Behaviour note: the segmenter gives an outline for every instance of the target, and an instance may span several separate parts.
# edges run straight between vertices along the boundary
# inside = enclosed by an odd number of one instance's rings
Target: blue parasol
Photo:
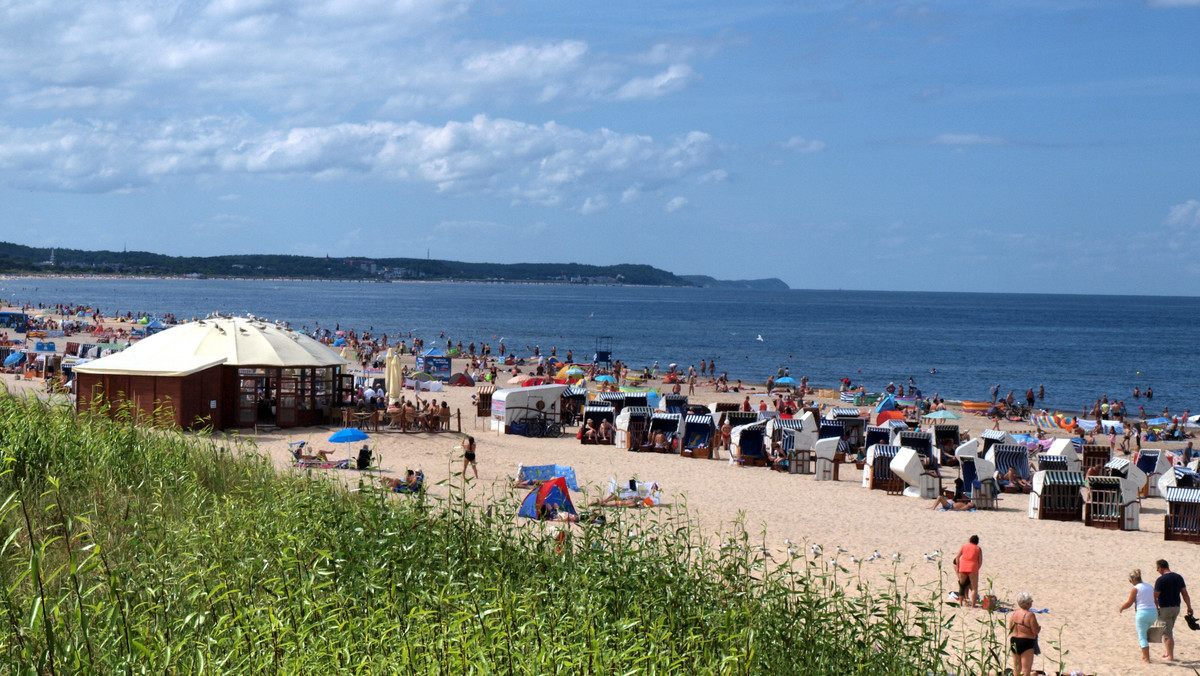
[[[332,443],[351,443],[368,440],[371,437],[358,428],[344,428],[334,433],[329,437],[328,441]],[[348,445],[348,457],[352,457],[352,451]]]

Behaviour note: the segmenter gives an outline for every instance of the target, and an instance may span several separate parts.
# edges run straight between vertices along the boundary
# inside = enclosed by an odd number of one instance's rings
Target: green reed
[[[733,674],[765,673],[866,674],[985,673],[999,667],[981,646],[996,624],[956,628],[940,608],[940,588],[915,588],[902,571],[881,589],[867,589],[852,572],[802,552],[767,552],[736,522],[714,543],[682,509],[616,514],[603,526],[579,526],[564,544],[545,526],[513,519],[519,495],[493,495],[493,510],[469,503],[456,477],[443,500],[396,496],[379,490],[368,475],[353,489],[314,475],[275,471],[269,460],[237,440],[138,427],[131,420],[76,416],[72,410],[0,395],[0,666],[26,674],[124,673]]]

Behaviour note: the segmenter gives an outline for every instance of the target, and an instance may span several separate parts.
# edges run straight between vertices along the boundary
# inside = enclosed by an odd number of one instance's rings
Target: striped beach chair
[[[891,461],[900,450],[901,446],[875,445],[868,448],[866,462],[863,475],[863,486],[869,489],[886,491],[888,495],[902,495],[906,485],[904,481],[893,472],[890,467]]]
[[[1032,475],[1029,463],[1029,451],[1023,446],[1012,444],[999,444],[991,447],[985,457],[995,465],[997,473],[1002,477],[1011,469],[1015,470],[1017,476],[1027,482],[1031,481]],[[1000,487],[1004,492],[1015,493],[1028,493],[1032,489],[1009,483],[1001,478],[998,482]]]
[[[1175,486],[1167,488],[1163,495],[1167,502],[1168,508],[1164,521],[1164,539],[1191,542],[1200,544],[1200,488],[1187,488]]]
[[[710,459],[713,442],[713,437],[715,429],[712,416],[708,414],[687,414],[683,420],[683,429],[680,456],[685,457]]]
[[[1060,470],[1042,470],[1033,475],[1033,485],[1029,500],[1029,517],[1033,519],[1047,520],[1074,521],[1082,520],[1084,503],[1081,490],[1086,484],[1083,472]]]

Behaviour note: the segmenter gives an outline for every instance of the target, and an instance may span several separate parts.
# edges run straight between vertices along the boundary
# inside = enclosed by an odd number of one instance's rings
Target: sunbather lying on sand
[[[935,504],[930,507],[930,509],[938,509],[942,511],[967,511],[976,509],[976,505],[969,499],[965,498],[958,500],[952,499],[944,495],[939,495],[935,500]]]
[[[307,447],[305,442],[298,442],[292,449],[292,453],[297,462],[315,462],[326,463],[330,462],[328,456],[334,451],[326,450],[318,450],[313,454],[307,454],[302,451]]]
[[[385,476],[381,478],[381,483],[385,489],[396,492],[414,492],[420,487],[423,474],[421,470],[414,471],[408,470],[404,479],[394,478]]]

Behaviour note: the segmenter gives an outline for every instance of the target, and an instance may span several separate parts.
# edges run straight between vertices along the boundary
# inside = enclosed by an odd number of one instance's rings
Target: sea
[[[573,351],[576,361],[589,361],[597,348],[611,345],[612,356],[636,368],[676,364],[683,368],[712,360],[732,380],[761,383],[785,367],[794,378],[806,375],[814,386],[836,387],[843,377],[874,391],[913,380],[924,396],[939,395],[948,399],[990,400],[993,385],[1022,401],[1027,388],[1045,388],[1044,408],[1075,414],[1102,395],[1123,400],[1135,416],[1142,405],[1147,416],[1200,410],[1200,298],[1178,297],[808,290],[760,291],[721,289],[437,282],[398,283],[232,280],[71,278],[21,278],[0,280],[0,298],[12,302],[83,304],[110,314],[129,311],[198,319],[211,313],[244,314],[290,323],[293,328],[351,328],[400,339],[425,338],[427,346],[445,347],[446,340],[492,344],[495,356],[500,342],[516,355]],[[1153,389],[1153,400],[1133,399],[1134,388]]]

